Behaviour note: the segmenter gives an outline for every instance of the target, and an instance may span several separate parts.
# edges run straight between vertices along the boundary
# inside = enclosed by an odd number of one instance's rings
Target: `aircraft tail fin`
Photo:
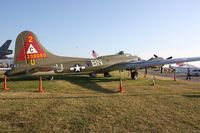
[[[12,41],[13,40],[7,40],[0,48],[2,50],[8,50],[9,47]]]
[[[22,31],[18,36],[16,40],[15,48],[14,63],[16,64],[20,64],[39,65],[51,63],[51,61],[55,60],[59,57],[55,55],[46,50],[39,41],[37,37],[33,32],[29,31]]]

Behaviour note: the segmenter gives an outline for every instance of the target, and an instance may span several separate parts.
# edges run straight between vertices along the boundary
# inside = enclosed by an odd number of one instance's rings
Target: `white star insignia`
[[[70,70],[72,71],[79,72],[84,69],[85,69],[85,66],[80,66],[77,64],[76,63],[75,67],[71,67]]]
[[[81,67],[78,65],[77,65],[73,68],[75,68],[75,72],[80,72],[81,71]]]

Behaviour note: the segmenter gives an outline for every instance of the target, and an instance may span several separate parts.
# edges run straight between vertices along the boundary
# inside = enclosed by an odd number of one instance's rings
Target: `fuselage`
[[[100,73],[104,73],[106,68],[115,64],[129,62],[131,62],[135,60],[138,60],[138,58],[137,56],[133,56],[129,54],[125,54],[123,55],[113,55],[103,56],[93,59],[84,59],[73,61],[60,63],[54,64],[55,66],[59,68],[55,73],[75,74],[86,73],[93,73],[91,72]]]
[[[138,60],[138,56],[133,56],[130,54],[124,54],[122,55],[112,55],[102,56],[94,59],[90,58],[79,58],[63,57],[57,58],[61,60],[59,62],[59,60],[46,64],[44,62],[44,65],[36,65],[30,66],[29,64],[21,66],[22,65],[15,65],[15,67],[11,70],[6,73],[9,76],[22,75],[20,76],[26,75],[24,76],[33,75],[73,75],[80,74],[101,73],[108,72],[106,69],[106,68],[116,64],[130,62],[136,61]],[[108,70],[111,71],[113,70]]]

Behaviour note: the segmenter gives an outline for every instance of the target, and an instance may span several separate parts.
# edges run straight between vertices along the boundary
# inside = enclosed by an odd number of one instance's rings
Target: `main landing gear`
[[[47,80],[53,80],[55,78],[53,76],[49,76],[48,75]]]
[[[104,77],[112,77],[112,76],[109,72],[105,72],[104,75]]]
[[[97,74],[95,73],[91,73],[88,75],[92,78],[96,78],[97,76]]]
[[[97,74],[95,73],[91,73],[88,75],[92,78],[96,78],[97,76]],[[105,72],[104,75],[104,77],[112,77],[112,76],[109,72]]]
[[[138,72],[135,70],[131,70],[131,79],[136,80],[138,79]]]

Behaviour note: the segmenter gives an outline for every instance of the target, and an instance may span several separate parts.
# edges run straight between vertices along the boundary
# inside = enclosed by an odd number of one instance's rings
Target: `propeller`
[[[160,57],[155,54],[154,53],[153,57],[152,57],[148,60],[160,60],[165,58]]]
[[[148,59],[150,60],[155,59],[165,59],[162,57],[157,56],[159,55],[154,54],[152,58]],[[169,57],[165,58],[167,59],[172,59],[174,57],[171,56]]]
[[[154,56],[155,58],[159,58],[158,57],[155,53]]]
[[[162,57],[157,56],[159,55],[154,54],[152,58],[148,59],[151,60],[163,60],[165,58]],[[163,65],[158,67],[160,67],[160,72],[162,75],[163,71]],[[167,59],[172,59],[174,57],[171,56],[169,57],[166,58]]]
[[[174,57],[171,56],[167,58],[165,59],[172,59]]]

